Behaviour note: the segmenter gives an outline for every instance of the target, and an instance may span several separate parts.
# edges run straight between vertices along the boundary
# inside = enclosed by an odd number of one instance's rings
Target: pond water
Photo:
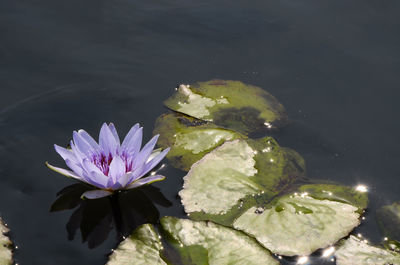
[[[111,0],[67,1],[51,0],[35,1],[8,0],[0,2],[0,169],[0,214],[11,230],[10,236],[16,246],[15,259],[18,264],[104,264],[111,249],[116,247],[120,239],[137,225],[146,222],[157,222],[159,216],[185,217],[177,192],[181,189],[185,173],[167,165],[160,171],[167,179],[139,192],[144,196],[129,194],[124,196],[137,203],[121,208],[129,226],[116,228],[109,211],[110,203],[107,199],[68,210],[49,212],[58,191],[76,182],[50,171],[45,165],[45,160],[62,167],[63,161],[54,151],[52,144],[67,145],[73,130],[83,128],[93,135],[97,134],[102,123],[113,121],[122,135],[137,121],[144,126],[145,141],[151,138],[155,119],[166,110],[162,102],[172,94],[177,84],[209,80],[214,78],[238,80],[262,87],[276,97],[285,106],[292,123],[273,135],[280,145],[296,149],[306,160],[308,177],[335,181],[351,186],[368,185],[370,202],[363,224],[355,230],[377,244],[382,238],[375,220],[376,208],[400,199],[399,187],[400,127],[397,116],[400,111],[399,97],[400,37],[398,33],[400,2],[392,0],[383,2],[359,0],[347,1],[286,0],[282,1],[179,1],[143,1]],[[318,253],[311,264],[335,264],[318,258]],[[282,264],[295,264],[296,260],[286,259]]]

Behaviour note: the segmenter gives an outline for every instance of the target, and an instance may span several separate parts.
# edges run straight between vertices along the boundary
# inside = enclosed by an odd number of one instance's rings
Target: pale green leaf
[[[233,223],[233,227],[246,233],[254,237],[264,246],[273,252],[282,255],[290,256],[297,255],[308,255],[316,250],[333,244],[343,237],[344,237],[358,225],[360,216],[357,212],[358,208],[348,204],[327,200],[318,200],[303,194],[287,195],[278,199],[270,208],[254,207],[250,208]]]
[[[154,228],[151,224],[144,224],[136,229],[131,236],[122,241],[116,250],[111,254],[109,258],[108,265],[150,265],[148,264],[157,265],[164,265],[168,264],[160,257],[160,252],[163,247],[158,235]]]
[[[11,264],[13,263],[11,247],[12,243],[8,237],[6,235],[9,231],[9,230],[4,224],[1,218],[0,219],[0,264],[5,265]]]
[[[350,236],[349,239],[345,240],[343,244],[335,253],[337,265],[387,265],[391,264],[396,265],[400,264],[400,254],[395,252],[394,252],[370,245],[364,241],[354,236]]]
[[[284,108],[274,97],[264,90],[258,87],[246,84],[239,81],[223,80],[213,80],[205,82],[201,82],[191,85],[181,85],[173,96],[165,101],[165,105],[171,109],[199,119],[212,122],[219,126],[245,133],[256,131],[265,128],[269,129],[273,127],[278,127],[286,122],[287,118]]]
[[[182,264],[188,264],[229,265],[240,265],[244,264],[259,265],[274,265],[279,263],[273,259],[269,251],[262,247],[253,239],[240,232],[211,222],[197,221],[193,221],[185,219],[180,219],[172,217],[163,217],[161,223],[163,230],[170,236],[170,241],[179,254],[182,260]]]
[[[171,149],[166,156],[173,166],[187,171],[191,166],[194,163],[203,157],[207,153],[211,151],[218,146],[225,142],[239,138],[243,138],[244,136],[236,132],[221,128],[214,125],[188,116],[175,113],[162,114],[157,120],[155,125],[154,134],[160,134],[158,145],[163,148],[171,147]]]

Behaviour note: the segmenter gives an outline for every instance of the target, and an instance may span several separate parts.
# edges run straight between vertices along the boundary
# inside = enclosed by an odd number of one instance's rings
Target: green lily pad
[[[398,241],[400,241],[400,202],[396,202],[392,204],[384,206],[377,210],[377,217],[378,223],[386,236],[387,236]]]
[[[166,157],[174,167],[187,171],[191,166],[194,163],[200,159],[209,152],[226,141],[233,140],[239,138],[243,138],[244,136],[236,132],[221,128],[213,124],[197,119],[188,116],[175,113],[162,114],[157,120],[155,125],[154,134],[160,134],[158,145],[163,148],[172,147]]]
[[[233,265],[246,264],[259,265],[280,264],[271,255],[268,250],[262,247],[253,239],[240,232],[211,222],[195,221],[184,219],[180,219],[173,217],[162,217],[161,222],[162,228],[168,236],[169,242],[179,254],[183,264],[194,264],[198,265],[203,264]]]
[[[341,185],[323,184],[312,184],[308,185],[303,185],[297,190],[301,193],[306,193],[310,196],[316,199],[323,200],[327,200],[336,201],[349,204],[358,207],[360,214],[367,207],[368,203],[368,198],[367,193],[358,191],[354,188]]]
[[[233,227],[246,233],[254,237],[264,246],[273,252],[282,255],[290,256],[299,255],[308,255],[320,248],[323,248],[333,244],[350,233],[354,227],[358,226],[360,214],[357,212],[358,208],[351,205],[335,201],[315,199],[309,196],[302,194],[288,195],[279,198],[270,208],[252,207],[234,221]]]
[[[1,218],[0,219],[0,264],[8,265],[13,263],[11,247],[12,246],[12,242],[10,240],[5,234],[9,232],[9,230],[4,224]]]
[[[225,143],[208,154],[192,166],[189,172],[184,178],[183,190],[179,193],[186,211],[193,219],[202,220],[211,220],[224,225],[230,225],[234,219],[248,208],[260,201],[264,204],[269,199],[276,195],[284,189],[298,177],[304,175],[304,162],[300,155],[293,151],[279,146],[273,138],[267,137],[257,140],[245,140],[239,139]]]
[[[161,239],[151,224],[145,224],[136,229],[131,236],[122,241],[116,250],[110,255],[108,265],[128,265],[132,264],[171,265],[207,265],[211,264],[226,265],[256,264],[269,265],[274,265],[279,264],[271,255],[269,251],[259,245],[254,239],[249,237],[242,233],[226,227],[209,222],[198,221],[194,221],[172,217],[163,217],[161,220],[161,228],[164,239],[162,244]]]
[[[400,264],[400,254],[398,253],[387,250],[370,245],[364,241],[354,236],[350,236],[350,238],[344,241],[343,245],[337,250],[335,254],[336,258],[337,265],[381,265],[396,264]]]
[[[270,94],[261,88],[243,83],[239,81],[223,80],[213,80],[205,82],[201,82],[191,85],[181,85],[173,96],[165,101],[165,105],[172,110],[206,121],[210,121],[220,126],[243,133],[248,133],[260,130],[266,128],[278,127],[287,122],[287,116],[284,107]]]
[[[154,228],[151,224],[144,224],[136,229],[131,236],[122,241],[116,250],[111,254],[109,258],[108,265],[147,265],[151,264],[158,265],[166,265],[167,263],[160,257],[160,252],[163,248],[162,244],[158,235]]]
[[[264,246],[275,253],[288,256],[299,255],[307,255],[318,249],[333,244],[346,235],[359,224],[359,218],[368,201],[366,194],[345,186],[326,184],[316,184],[304,185],[296,188],[296,180],[304,174],[304,162],[300,155],[289,149],[280,147],[270,136],[259,140],[239,139],[225,143],[206,155],[191,167],[184,179],[183,189],[179,193],[186,212],[193,220],[208,220],[243,231],[254,238]]]

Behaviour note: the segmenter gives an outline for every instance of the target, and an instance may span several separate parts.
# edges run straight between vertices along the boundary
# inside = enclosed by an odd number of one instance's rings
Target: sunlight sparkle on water
[[[298,264],[306,264],[307,263],[309,259],[308,256],[302,256],[298,258],[297,263]]]
[[[332,246],[333,247],[330,247],[324,250],[322,256],[323,257],[327,258],[328,257],[332,256],[335,250],[336,249]]]
[[[368,187],[364,185],[359,185],[355,187],[356,190],[360,192],[367,192],[368,191]]]

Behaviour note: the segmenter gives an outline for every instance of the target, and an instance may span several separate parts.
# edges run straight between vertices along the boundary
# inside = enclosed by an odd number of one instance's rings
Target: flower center
[[[94,154],[92,157],[92,163],[96,165],[104,174],[104,175],[108,176],[109,171],[109,167],[111,163],[113,158],[111,154],[106,155],[102,153],[99,155]]]

